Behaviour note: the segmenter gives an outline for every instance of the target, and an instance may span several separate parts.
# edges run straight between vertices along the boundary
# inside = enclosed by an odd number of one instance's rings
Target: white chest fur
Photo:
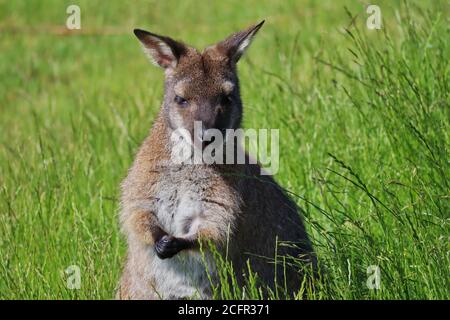
[[[199,228],[212,224],[224,226],[223,234],[227,234],[228,226],[227,222],[228,210],[226,192],[222,192],[217,199],[209,194],[217,180],[217,173],[210,168],[193,165],[167,168],[162,169],[160,180],[153,186],[156,191],[152,199],[151,209],[155,214],[161,227],[172,236],[179,237],[187,237],[196,234]],[[153,247],[145,252],[150,256],[145,265],[145,274],[150,274],[155,281],[153,290],[157,291],[162,297],[186,297],[191,296],[208,297],[210,293],[210,286],[209,277],[215,275],[213,259],[207,251],[188,250],[180,252],[172,258],[163,260],[157,257]],[[225,201],[223,205],[216,204],[221,201]]]
[[[191,181],[177,177],[168,178],[166,176],[164,180],[159,182],[155,212],[162,227],[170,234],[176,237],[187,237],[196,233],[202,221],[203,213],[203,196],[199,186]]]
[[[168,170],[162,175],[157,187],[157,191],[153,203],[153,209],[162,228],[171,235],[178,237],[187,237],[195,234],[201,225],[204,218],[203,212],[204,208],[202,188],[201,183],[194,183],[195,172],[190,167],[181,167]],[[153,275],[155,282],[155,291],[163,298],[184,297],[207,297],[209,290],[209,280],[206,272],[207,268],[206,263],[212,268],[208,254],[190,250],[181,252],[169,259],[161,259],[157,257],[153,248],[147,251],[150,256],[150,260],[146,267],[148,273]]]

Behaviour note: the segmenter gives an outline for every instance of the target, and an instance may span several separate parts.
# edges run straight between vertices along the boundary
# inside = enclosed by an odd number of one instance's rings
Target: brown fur
[[[198,243],[202,240],[210,241],[218,246],[219,250],[227,251],[241,285],[244,280],[241,270],[246,270],[246,260],[250,260],[252,268],[265,283],[274,286],[274,278],[281,285],[286,278],[289,289],[299,288],[300,273],[294,268],[287,267],[285,275],[281,264],[276,278],[273,264],[267,262],[276,256],[276,240],[296,243],[296,246],[278,246],[277,255],[303,257],[307,261],[314,263],[313,251],[296,206],[270,176],[261,176],[259,165],[207,165],[203,164],[175,165],[171,163],[171,146],[170,133],[181,125],[192,133],[194,121],[201,120],[207,128],[215,128],[223,125],[227,128],[239,128],[243,111],[235,65],[242,54],[241,49],[243,42],[251,39],[259,28],[260,24],[231,36],[222,42],[206,49],[203,53],[168,38],[140,31],[136,33],[144,45],[148,47],[153,58],[166,72],[164,103],[149,135],[139,150],[126,178],[122,184],[122,199],[121,224],[128,241],[128,255],[117,295],[118,299],[140,299],[183,298],[190,293],[191,287],[199,286],[199,297],[210,297],[210,291],[204,280],[204,270],[198,270]],[[153,253],[165,239],[174,245],[180,245],[182,249],[172,257],[162,260]],[[179,209],[183,213],[182,202],[187,194],[192,194],[187,203],[191,205],[200,204],[202,209],[198,216],[179,217]],[[175,95],[182,95],[190,106],[182,108],[174,103]],[[195,220],[201,222],[193,234],[189,234]],[[231,95],[230,101],[223,102],[223,94]],[[185,262],[191,266],[191,271],[180,267]],[[190,271],[196,273],[192,278],[186,275]],[[224,85],[224,81],[230,81],[234,86]],[[179,231],[177,223],[181,223],[183,231]]]

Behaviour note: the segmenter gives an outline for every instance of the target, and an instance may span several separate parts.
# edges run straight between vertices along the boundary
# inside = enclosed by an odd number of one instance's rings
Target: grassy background
[[[81,8],[82,31],[64,32],[67,6],[73,1],[0,1],[0,298],[27,299],[108,299],[113,297],[124,256],[124,242],[117,228],[118,186],[158,111],[162,94],[162,72],[148,63],[131,31],[135,26],[171,36],[201,48],[219,40],[230,33],[266,18],[266,23],[239,67],[245,112],[245,128],[280,128],[280,169],[276,179],[294,194],[297,203],[306,210],[305,219],[320,259],[327,268],[326,285],[320,286],[312,298],[329,299],[418,299],[448,299],[450,290],[449,277],[449,131],[449,10],[447,1],[377,1],[383,16],[383,30],[367,30],[364,1],[121,1],[75,1]],[[79,265],[81,272],[81,290],[67,289],[64,270],[71,265]],[[377,264],[381,270],[381,290],[368,290],[366,268]],[[224,290],[216,297],[233,298],[242,297],[242,291]],[[247,288],[248,297],[256,297],[254,288]]]

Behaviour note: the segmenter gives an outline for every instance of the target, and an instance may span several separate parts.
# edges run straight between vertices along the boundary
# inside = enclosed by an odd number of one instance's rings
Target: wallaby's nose
[[[202,121],[196,121],[196,130],[195,134],[198,135],[195,137],[199,139],[199,141],[202,141],[207,129],[204,125]]]
[[[200,121],[202,125],[203,131],[205,131],[209,129],[214,128],[216,115],[215,116],[215,112],[208,106],[204,106],[200,108],[199,109],[196,116],[196,121]]]
[[[194,125],[195,129],[193,134],[194,136],[194,140],[196,140],[204,147],[209,143],[205,140],[205,136],[207,131],[215,127],[215,114],[213,110],[206,105],[205,105],[197,109],[195,116],[195,121]]]
[[[206,147],[211,141],[209,140],[208,142],[207,130],[211,128],[206,127],[202,121],[195,121],[194,126],[194,130],[193,135],[194,145],[201,147],[202,149]]]

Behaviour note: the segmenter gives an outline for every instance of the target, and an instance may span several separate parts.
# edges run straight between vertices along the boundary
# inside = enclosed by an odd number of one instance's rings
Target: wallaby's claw
[[[178,239],[172,236],[166,235],[165,234],[162,238],[155,243],[155,249],[157,256],[161,259],[171,258],[184,248],[183,247]]]

